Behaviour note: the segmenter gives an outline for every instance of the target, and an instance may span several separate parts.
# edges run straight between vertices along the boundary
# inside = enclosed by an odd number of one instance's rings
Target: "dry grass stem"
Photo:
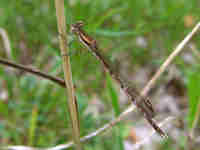
[[[68,51],[67,39],[66,24],[64,13],[64,0],[55,0],[56,13],[58,30],[60,36],[59,37],[61,53],[62,57],[64,74],[65,81],[67,88],[68,99],[67,101],[69,109],[70,117],[72,124],[73,139],[75,143],[76,150],[82,150],[82,148],[80,140],[80,131],[79,127],[80,127],[79,123],[78,114],[78,109],[75,95],[74,90],[74,88],[72,80],[72,75],[70,61],[70,57],[67,55]]]
[[[9,40],[7,32],[4,30],[6,29],[0,28],[0,34],[2,37],[5,49],[7,56],[7,57],[11,59],[11,47],[10,40]]]

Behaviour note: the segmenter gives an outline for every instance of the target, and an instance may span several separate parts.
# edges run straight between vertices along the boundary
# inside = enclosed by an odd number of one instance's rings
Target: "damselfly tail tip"
[[[164,139],[167,139],[168,137],[168,135],[158,126],[155,128],[154,128],[159,135]]]
[[[164,139],[167,139],[168,137],[168,135],[167,134],[163,132],[163,133],[159,135]]]

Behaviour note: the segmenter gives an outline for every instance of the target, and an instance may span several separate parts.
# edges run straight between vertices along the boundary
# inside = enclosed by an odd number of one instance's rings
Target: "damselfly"
[[[107,59],[101,54],[99,48],[98,48],[96,40],[95,40],[87,34],[86,33],[82,28],[84,24],[82,23],[84,22],[80,21],[76,23],[71,25],[71,31],[78,36],[80,42],[87,47],[92,54],[101,62],[105,69],[111,76],[120,86],[123,91],[124,91],[128,98],[132,100],[137,107],[142,111],[144,115],[147,120],[158,133],[162,136],[166,136],[164,132],[160,129],[152,119],[154,115],[154,110],[150,101],[151,100],[146,97],[143,97],[136,89],[127,84],[117,72],[115,72],[110,63],[108,63]]]

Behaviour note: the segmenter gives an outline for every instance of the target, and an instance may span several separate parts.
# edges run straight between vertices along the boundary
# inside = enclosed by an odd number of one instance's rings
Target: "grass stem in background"
[[[72,136],[75,143],[76,150],[82,150],[82,148],[80,140],[80,128],[78,114],[78,109],[75,95],[74,90],[74,88],[72,80],[72,75],[70,61],[70,57],[67,55],[65,54],[68,54],[67,35],[66,28],[66,24],[64,12],[64,0],[55,0],[56,14],[57,18],[57,22],[59,35],[60,47],[62,58],[63,64],[64,76],[65,82],[67,86],[67,90],[66,91],[68,95],[67,103],[68,103],[70,117],[72,125],[72,131],[73,135]]]

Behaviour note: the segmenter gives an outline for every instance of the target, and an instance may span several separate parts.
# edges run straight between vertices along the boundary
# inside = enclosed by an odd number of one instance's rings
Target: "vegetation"
[[[109,76],[105,72],[101,64],[77,40],[70,32],[70,24],[80,20],[86,23],[84,29],[97,40],[99,46],[104,54],[115,64],[115,68],[139,89],[143,87],[157,68],[161,65],[174,48],[193,28],[200,18],[199,1],[175,0],[162,1],[158,0],[151,1],[147,0],[138,1],[130,0],[123,1],[119,0],[65,0],[65,12],[67,24],[68,40],[70,44],[70,54],[73,78],[78,103],[80,123],[80,128],[81,136],[87,135],[96,129],[107,123],[130,105],[130,102],[121,97],[119,89]],[[66,90],[58,84],[19,70],[11,69],[4,65],[0,65],[0,145],[23,145],[37,147],[49,147],[65,143],[72,140],[72,136],[71,125],[67,108],[66,97]],[[0,58],[5,58],[21,64],[36,68],[51,75],[63,78],[62,63],[61,54],[60,54],[54,1],[46,0],[17,0],[19,1],[0,0],[0,27],[6,31],[11,45],[11,51],[5,48],[5,42],[2,35],[0,39]],[[180,137],[177,137],[175,143],[173,137],[155,144],[158,149],[185,149],[189,144],[181,135],[196,131],[195,136],[199,135],[198,124],[199,113],[198,110],[199,104],[200,76],[200,66],[198,62],[200,58],[198,49],[200,46],[200,36],[195,36],[190,43],[192,47],[186,46],[186,51],[177,57],[173,63],[173,66],[178,73],[170,74],[170,68],[165,74],[152,92],[152,96],[156,97],[156,93],[160,88],[167,87],[176,87],[174,96],[178,109],[179,114],[164,110],[162,106],[156,104],[162,104],[162,99],[152,100],[158,111],[160,116],[174,116],[184,113],[188,117],[179,116],[185,125],[180,131]],[[124,149],[123,142],[131,137],[131,131],[134,125],[138,126],[145,123],[137,120],[144,120],[141,114],[123,121],[112,130],[91,139],[84,145],[85,150],[96,149],[94,150],[111,149]],[[148,78],[148,80],[139,76],[138,82],[132,79],[138,79],[134,75],[142,71],[148,72],[143,76]],[[135,130],[136,135],[142,130]],[[183,93],[181,98],[176,96]],[[163,88],[167,91],[168,88]]]

